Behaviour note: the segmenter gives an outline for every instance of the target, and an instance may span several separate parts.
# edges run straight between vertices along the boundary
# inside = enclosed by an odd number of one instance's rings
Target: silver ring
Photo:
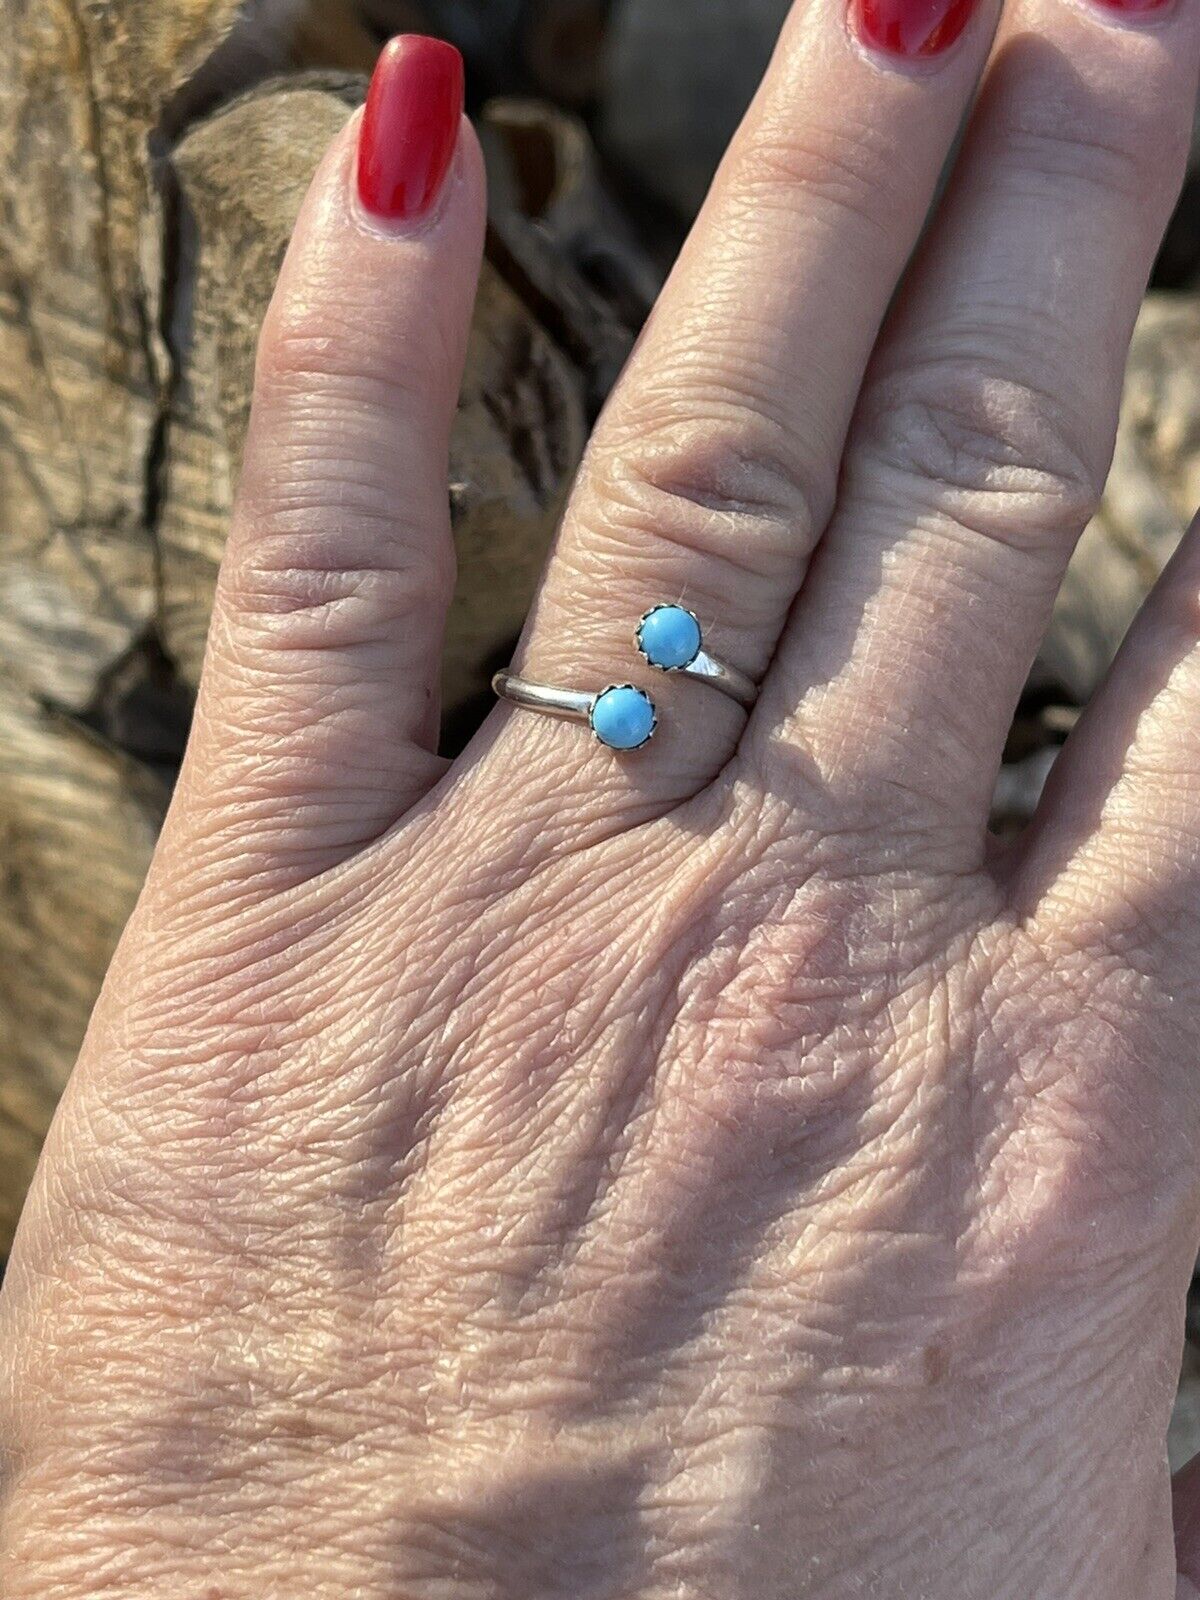
[[[657,714],[653,698],[643,690],[627,683],[609,685],[597,692],[578,691],[534,683],[506,670],[496,673],[492,681],[493,690],[500,697],[519,707],[566,719],[587,723],[596,739],[608,748],[619,751],[639,749],[650,741],[657,726]]]
[[[758,697],[758,687],[748,675],[707,652],[703,647],[703,637],[699,621],[693,613],[680,605],[664,603],[651,607],[641,618],[634,636],[637,648],[649,665],[659,671],[676,673],[708,684],[724,693],[746,709],[752,708]]]

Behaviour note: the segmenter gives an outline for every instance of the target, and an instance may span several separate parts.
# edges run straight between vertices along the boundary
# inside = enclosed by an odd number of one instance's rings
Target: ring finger
[[[755,679],[762,676],[831,505],[844,434],[881,319],[914,243],[990,41],[990,17],[966,0],[851,0],[851,12],[812,0],[793,9],[766,79],[715,181],[713,191],[594,437],[517,659],[523,677],[582,691],[634,678],[654,693],[662,718],[651,755],[614,759],[585,736],[524,712],[513,715],[488,758],[527,801],[525,774],[552,795],[551,825],[576,825],[569,795],[584,796],[611,821],[614,806],[653,812],[699,789],[727,760],[745,722],[744,711],[708,686],[647,673],[632,652],[632,636],[640,614],[659,602],[680,602],[699,617],[707,647]],[[544,784],[549,761],[557,781]]]

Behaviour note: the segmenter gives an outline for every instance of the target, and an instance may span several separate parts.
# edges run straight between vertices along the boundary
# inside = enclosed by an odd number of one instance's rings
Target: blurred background
[[[466,56],[470,108],[482,131],[492,187],[487,252],[453,447],[450,491],[460,571],[444,675],[446,749],[459,748],[487,708],[489,673],[506,660],[585,440],[767,60],[788,0],[61,0],[0,0],[0,958],[0,1264],[56,1098],[71,1067],[110,954],[138,890],[182,754],[246,422],[255,336],[291,225],[317,158],[364,90],[378,46],[395,31],[415,30],[449,37]],[[1013,728],[994,806],[997,828],[1015,829],[1029,816],[1056,753],[1200,498],[1200,144],[1135,334],[1113,473],[1101,511],[1083,538]],[[1200,1293],[1196,1295],[1171,1446],[1177,1463],[1200,1448]]]

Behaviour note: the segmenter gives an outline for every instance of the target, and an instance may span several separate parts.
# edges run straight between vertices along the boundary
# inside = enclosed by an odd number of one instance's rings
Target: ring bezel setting
[[[635,633],[635,644],[640,654],[654,670],[664,672],[685,672],[694,665],[703,652],[703,635],[699,620],[693,612],[679,604],[663,602],[650,607],[640,618]],[[671,620],[677,629],[682,626],[685,634],[694,633],[694,648],[690,648],[690,639],[683,646],[684,652],[679,659],[665,660],[656,657],[654,649],[646,643],[646,625],[657,617]],[[679,654],[679,650],[673,650],[671,654]]]
[[[566,688],[530,681],[507,669],[494,674],[492,682],[494,692],[509,703],[547,715],[588,724],[595,740],[605,748],[621,753],[639,749],[650,741],[658,726],[657,706],[648,692],[631,683],[612,683],[596,692]],[[609,697],[619,697],[625,704],[614,707]],[[608,712],[603,708],[608,700]]]
[[[658,726],[657,707],[651,694],[631,682],[610,683],[595,693],[532,682],[507,669],[493,675],[493,689],[500,697],[523,708],[549,715],[587,723],[596,742],[620,754],[642,748],[652,740]],[[660,602],[642,614],[634,634],[636,648],[651,668],[708,684],[749,711],[758,697],[758,686],[747,674],[705,650],[701,625],[695,614],[677,603]]]
[[[663,602],[649,608],[641,617],[634,634],[634,642],[640,654],[654,670],[678,675],[709,684],[749,711],[758,698],[758,685],[744,672],[712,654],[705,648],[702,628],[696,614],[677,603]]]
[[[606,686],[594,696],[588,709],[587,719],[593,738],[604,747],[620,753],[627,753],[644,747],[653,738],[658,726],[657,708],[653,699],[646,691],[631,683],[614,683]],[[615,695],[633,695],[649,712],[649,722],[645,735],[634,743],[615,742],[602,731],[596,720],[597,711],[606,698]]]

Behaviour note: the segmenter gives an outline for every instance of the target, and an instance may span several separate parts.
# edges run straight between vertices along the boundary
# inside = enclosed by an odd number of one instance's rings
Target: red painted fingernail
[[[871,48],[906,59],[922,59],[935,56],[947,50],[962,33],[974,9],[974,0],[851,0],[851,9],[859,36]]]
[[[441,190],[457,144],[464,97],[463,64],[459,52],[447,42],[419,35],[401,35],[391,40],[380,55],[371,80],[359,136],[357,178],[359,196],[366,211],[392,221],[415,221],[428,212]]]
[[[1174,0],[1096,0],[1102,10],[1109,10],[1127,17],[1157,16],[1170,8]]]

